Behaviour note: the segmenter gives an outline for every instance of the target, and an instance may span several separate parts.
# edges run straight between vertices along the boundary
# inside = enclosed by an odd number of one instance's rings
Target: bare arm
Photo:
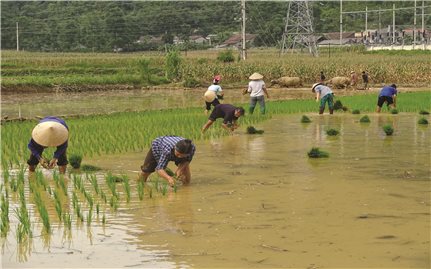
[[[163,178],[167,180],[170,186],[174,186],[175,184],[175,179],[167,174],[167,173],[164,169],[161,169],[157,170],[158,175]]]
[[[266,95],[268,99],[270,98],[267,90],[265,86],[264,85],[263,90]]]
[[[208,122],[202,127],[201,132],[203,133],[212,125],[214,121],[208,120]]]

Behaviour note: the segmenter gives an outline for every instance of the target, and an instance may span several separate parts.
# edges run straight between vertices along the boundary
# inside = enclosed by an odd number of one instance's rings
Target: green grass
[[[161,135],[173,134],[196,140],[206,140],[228,135],[220,126],[220,120],[213,125],[204,135],[200,131],[202,125],[207,121],[207,117],[202,112],[201,108],[185,108],[183,109],[170,109],[159,111],[124,112],[98,116],[90,116],[79,118],[67,119],[70,130],[69,148],[75,152],[79,152],[85,157],[91,157],[109,154],[115,154],[138,151],[149,147],[152,140]],[[3,123],[1,130],[1,147],[2,163],[17,165],[23,164],[28,157],[29,152],[27,146],[30,134],[37,121]],[[290,100],[286,101],[275,101],[267,103],[268,113],[264,115],[247,115],[239,120],[241,128],[259,123],[277,114],[308,113],[317,113],[318,107],[314,100]],[[430,92],[415,92],[411,93],[401,93],[398,97],[398,111],[403,112],[412,112],[417,113],[422,110],[430,110]],[[357,109],[364,112],[374,112],[377,99],[375,93],[365,95],[339,97],[343,104]],[[46,154],[52,155],[55,148],[48,148]]]

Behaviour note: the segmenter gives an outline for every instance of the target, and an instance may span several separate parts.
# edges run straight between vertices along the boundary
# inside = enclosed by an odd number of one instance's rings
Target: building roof
[[[242,41],[242,35],[240,34],[237,34],[233,35],[228,39],[221,44],[226,45],[228,46],[231,45],[234,45]],[[249,41],[247,42],[253,41],[256,37],[258,35],[254,34],[246,34],[246,42]]]
[[[340,35],[340,32],[331,32],[327,33],[323,33],[323,35],[326,39],[331,40],[339,39]],[[342,34],[342,38],[345,39],[350,38],[354,38],[355,36],[355,32],[343,32]]]

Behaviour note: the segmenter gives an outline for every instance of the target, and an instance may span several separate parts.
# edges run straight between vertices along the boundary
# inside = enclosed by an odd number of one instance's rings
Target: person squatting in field
[[[251,80],[248,85],[248,89],[243,93],[250,93],[250,99],[249,114],[253,114],[257,102],[259,102],[260,110],[260,114],[265,114],[266,110],[265,103],[265,99],[264,95],[266,94],[266,95],[269,100],[269,95],[265,85],[265,82],[263,81],[263,77],[261,74],[257,73],[253,73],[249,78]]]
[[[245,110],[241,107],[236,107],[230,104],[220,104],[215,107],[210,115],[208,120],[206,124],[202,127],[201,132],[203,133],[215,122],[217,118],[223,118],[223,120],[222,127],[232,134],[235,129],[239,126],[237,123],[238,118],[244,115]]]
[[[381,108],[386,101],[388,107],[393,108],[391,109],[396,108],[396,107],[397,85],[393,84],[389,86],[384,86],[381,90],[378,97],[377,107],[376,112],[379,113],[381,112]]]
[[[151,147],[146,156],[144,163],[141,167],[141,171],[140,178],[147,181],[149,175],[156,171],[159,176],[167,180],[171,187],[175,185],[175,179],[166,172],[166,169],[169,161],[174,161],[178,168],[175,173],[178,179],[182,181],[183,184],[188,184],[191,180],[191,175],[190,164],[193,158],[196,148],[190,139],[186,139],[178,136],[161,136],[152,141]]]
[[[204,95],[205,102],[206,108],[205,113],[208,114],[208,113],[211,109],[211,105],[216,106],[220,104],[219,99],[222,100],[224,95],[224,93],[220,85],[219,84],[221,79],[221,75],[216,75],[213,79],[212,85],[210,85]]]
[[[330,114],[333,114],[334,106],[333,98],[333,94],[332,90],[328,86],[324,85],[321,83],[314,83],[312,87],[312,92],[317,94],[316,95],[316,102],[320,102],[319,110],[319,114],[323,114],[324,110],[327,102]]]
[[[65,174],[68,162],[66,154],[68,143],[69,129],[64,120],[53,116],[49,116],[42,119],[34,128],[32,132],[32,136],[28,144],[28,148],[31,152],[30,158],[27,162],[30,172],[34,172],[38,164],[41,164],[44,168],[51,169],[56,165],[58,165],[60,174]],[[43,158],[42,153],[46,147],[57,147],[56,151],[54,152],[53,157],[49,162]]]

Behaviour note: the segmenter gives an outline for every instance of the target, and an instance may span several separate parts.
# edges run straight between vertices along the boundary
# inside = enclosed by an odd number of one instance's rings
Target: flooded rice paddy
[[[71,232],[67,232],[58,221],[53,205],[48,207],[52,223],[52,235],[41,236],[42,225],[37,213],[31,213],[34,237],[31,244],[17,247],[15,236],[16,217],[11,217],[11,229],[2,249],[2,264],[4,268],[116,267],[147,268],[282,268],[292,267],[313,268],[430,268],[430,172],[431,128],[417,125],[418,116],[411,114],[387,115],[370,114],[371,124],[359,124],[360,115],[308,115],[313,122],[306,124],[301,123],[299,114],[274,118],[255,127],[265,130],[264,135],[246,135],[244,126],[232,136],[197,143],[197,152],[192,163],[192,185],[180,186],[176,192],[170,191],[165,195],[154,193],[151,199],[147,191],[142,201],[138,199],[136,177],[147,151],[117,156],[106,156],[93,160],[84,159],[83,163],[96,165],[116,173],[130,176],[131,200],[128,204],[122,191],[117,212],[105,207],[106,223],[102,223],[101,216],[95,216],[91,226],[73,219]],[[306,152],[316,146],[328,152],[331,157],[324,159],[309,159]],[[395,127],[394,136],[386,136],[381,127],[389,123]],[[341,131],[337,137],[328,137],[325,132],[329,127]],[[18,201],[11,199],[11,208],[16,208]],[[98,175],[99,186],[104,186],[104,179]],[[74,189],[70,175],[67,188]],[[30,212],[35,212],[31,201],[28,205]],[[49,179],[52,171],[43,171]],[[26,198],[31,197],[26,184]],[[92,187],[87,181],[86,185],[90,191]],[[219,128],[218,122],[213,128]]]

